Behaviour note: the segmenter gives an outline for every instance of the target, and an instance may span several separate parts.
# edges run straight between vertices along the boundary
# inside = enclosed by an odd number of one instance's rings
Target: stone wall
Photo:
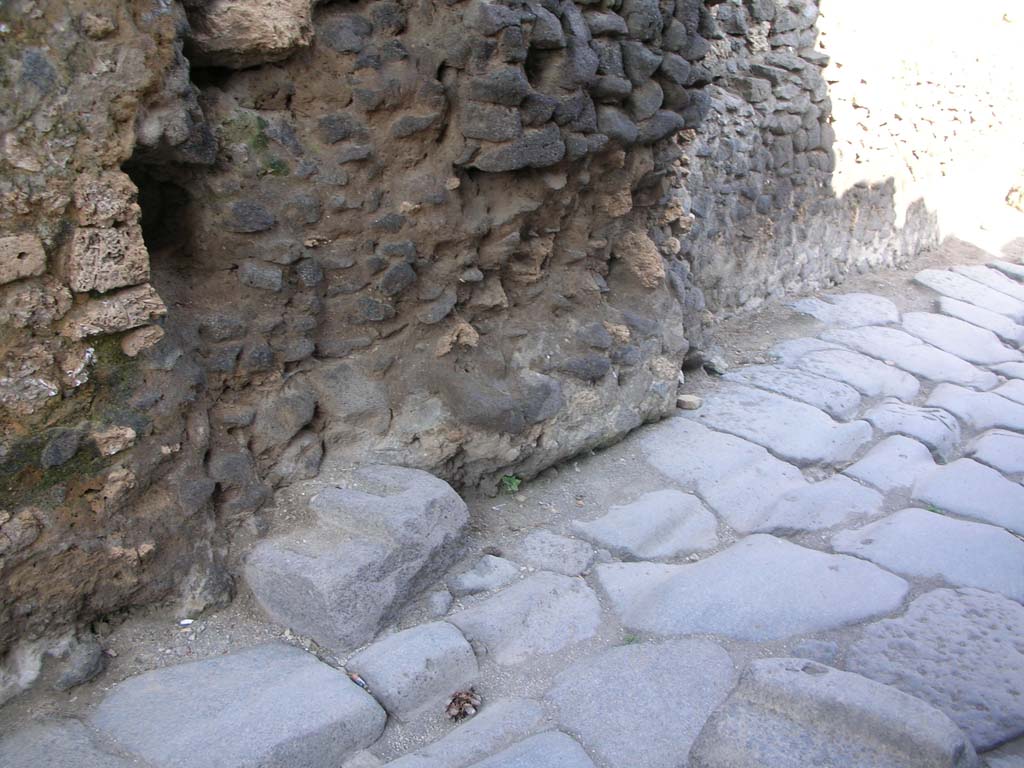
[[[316,475],[325,456],[344,465],[371,460],[426,469],[462,486],[493,488],[506,472],[526,476],[672,412],[680,366],[702,348],[713,317],[790,291],[836,282],[847,271],[896,261],[934,242],[939,229],[925,202],[897,200],[903,177],[866,176],[844,190],[835,187],[836,147],[877,155],[864,136],[836,132],[840,111],[810,0],[704,3],[699,0],[362,2],[16,0],[0,7],[4,102],[0,164],[0,322],[3,328],[0,431],[0,652],[135,604],[172,597],[191,613],[230,600],[240,544],[266,530],[265,510],[276,489]]]

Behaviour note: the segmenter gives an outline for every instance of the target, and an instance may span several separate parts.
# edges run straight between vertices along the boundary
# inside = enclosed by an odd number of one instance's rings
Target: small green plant
[[[623,645],[628,645],[635,644],[639,642],[639,637],[634,634],[626,634],[623,639]]]
[[[927,510],[933,513],[938,514],[944,514],[942,510],[933,504],[927,504]]]
[[[506,493],[516,493],[520,488],[522,480],[518,475],[512,474],[502,476],[500,483],[502,491]]]

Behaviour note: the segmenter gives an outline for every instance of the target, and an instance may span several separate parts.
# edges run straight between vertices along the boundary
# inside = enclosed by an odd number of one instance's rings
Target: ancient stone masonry
[[[751,305],[787,290],[834,281],[850,268],[897,259],[931,242],[935,227],[923,212],[900,223],[885,183],[834,195],[831,107],[811,0],[487,0],[316,2],[312,0],[13,0],[0,7],[0,78],[5,90],[0,128],[0,584],[0,653],[131,605],[177,597],[188,614],[230,600],[241,553],[270,526],[265,510],[275,491],[317,477],[322,461],[344,466],[373,462],[427,470],[459,486],[492,489],[506,472],[529,477],[563,458],[609,442],[673,410],[681,365],[698,358],[713,313]]]

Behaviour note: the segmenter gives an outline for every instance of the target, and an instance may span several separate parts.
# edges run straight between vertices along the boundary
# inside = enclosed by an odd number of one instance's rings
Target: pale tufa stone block
[[[141,210],[136,202],[137,188],[127,175],[119,171],[107,171],[96,174],[82,174],[76,181],[74,188],[74,200],[80,225],[94,227],[108,227],[116,223],[137,222]]]
[[[120,228],[80,228],[75,232],[66,265],[65,276],[71,289],[76,292],[98,291],[105,292],[115,288],[143,283],[149,279],[149,255],[143,240],[141,228],[136,222]]]
[[[80,339],[93,335],[114,333],[145,325],[166,314],[166,306],[151,285],[145,284],[122,290],[101,299],[93,299],[74,307],[65,321],[62,333],[74,339]]]
[[[0,284],[5,284],[26,277],[44,274],[46,263],[46,255],[41,242],[37,236],[29,234],[20,234],[0,238]]]

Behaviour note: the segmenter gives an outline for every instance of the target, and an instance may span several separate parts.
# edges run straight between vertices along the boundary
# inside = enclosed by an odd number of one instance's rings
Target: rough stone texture
[[[849,328],[878,325],[893,324],[900,322],[900,314],[895,304],[889,300],[875,295],[859,293],[825,295],[822,299],[816,298],[802,299],[790,305],[798,311],[810,315],[828,325],[836,325]]]
[[[717,521],[696,496],[673,490],[663,490],[645,494],[630,504],[611,508],[605,516],[589,522],[574,521],[573,528],[578,534],[622,559],[633,560],[668,560],[713,548],[717,545]]]
[[[488,756],[543,729],[546,725],[544,709],[539,703],[526,699],[504,699],[489,703],[474,717],[434,742],[387,764],[391,768],[463,768]]]
[[[1024,432],[1024,406],[1016,403],[992,392],[977,392],[950,384],[942,384],[935,388],[927,400],[927,405],[943,409],[953,414],[971,428],[977,430],[1003,428]]]
[[[960,425],[950,413],[940,407],[923,407],[907,405],[897,400],[887,399],[864,413],[863,418],[868,421],[877,429],[887,434],[900,434],[914,438],[925,444],[941,459],[945,460],[952,456],[959,444],[961,437]],[[929,406],[933,405],[930,398]]]
[[[854,417],[860,410],[861,398],[857,391],[848,385],[820,376],[779,366],[764,366],[754,365],[727,372],[724,376],[725,380],[753,386],[786,396],[821,409],[836,419],[845,421]]]
[[[847,475],[870,485],[885,493],[893,491],[909,491],[918,479],[935,470],[936,464],[928,448],[917,441],[901,435],[894,435],[878,443],[861,459],[843,471]]]
[[[323,489],[308,502],[315,519],[312,525],[281,536],[262,540],[250,553],[245,564],[245,577],[259,604],[275,619],[337,651],[351,650],[368,641],[400,608],[452,564],[469,514],[464,503],[446,483],[421,471],[394,467],[368,466]]]
[[[937,304],[939,311],[952,317],[957,318],[983,329],[988,330],[1005,341],[1017,344],[1024,344],[1024,327],[1005,316],[976,305],[945,297],[940,297]]]
[[[1002,344],[996,334],[992,332],[955,318],[931,313],[907,313],[903,318],[902,325],[904,330],[930,344],[969,362],[981,365],[987,365],[1022,360],[1021,352],[1009,348]]]
[[[913,578],[940,578],[952,586],[977,588],[1000,593],[1019,602],[1024,602],[1024,542],[1001,528],[982,524],[962,521],[919,509],[907,509],[859,529],[841,532],[832,537],[832,546],[835,551],[853,555],[869,560],[891,571]]]
[[[561,732],[549,732],[534,736],[517,743],[493,756],[474,764],[471,768],[595,768],[594,764],[576,741]]]
[[[463,690],[475,682],[479,672],[474,651],[456,628],[445,622],[436,622],[417,626],[388,636],[374,643],[348,660],[345,669],[359,674],[368,685],[373,696],[389,714],[402,720],[409,720],[427,707],[442,709],[454,691]]]
[[[818,348],[796,356],[795,361],[786,364],[814,374],[845,383],[867,397],[891,396],[907,401],[915,399],[920,387],[919,382],[908,373],[862,354],[837,348]]]
[[[514,581],[520,574],[519,567],[514,563],[506,559],[492,555],[485,555],[470,569],[448,578],[446,584],[450,592],[456,596],[463,596],[498,589]]]
[[[979,763],[973,748],[953,722],[946,715],[915,698],[855,674],[839,671],[814,662],[795,659],[765,659],[752,662],[724,706],[717,710],[705,726],[691,752],[689,764],[695,768],[751,768],[770,765],[785,768],[813,765],[823,768],[873,768],[884,765],[893,768],[975,768]]]
[[[130,768],[138,763],[129,757],[121,756],[112,748],[99,745],[90,731],[77,720],[56,720],[43,722],[19,729],[0,738],[0,763],[7,768],[37,768],[44,765],[56,768]]]
[[[1024,473],[1024,435],[1003,430],[993,430],[981,435],[973,444],[970,450],[970,457],[1005,474],[1019,474]]]
[[[283,3],[266,0],[240,2],[236,0],[217,0],[211,3],[187,3],[191,28],[189,55],[196,63],[237,68],[242,68],[286,58],[297,49],[309,44],[312,38],[311,0],[287,0]]]
[[[529,533],[511,549],[509,554],[518,562],[537,569],[550,571],[570,576],[577,576],[589,569],[594,557],[593,549],[585,542],[558,535],[544,530],[538,530]]]
[[[26,277],[43,274],[46,267],[46,255],[40,240],[35,235],[12,235],[0,238],[0,284],[8,283]]]
[[[851,458],[861,446],[871,438],[871,429],[866,423],[859,421],[840,425],[818,409],[777,395],[741,385],[729,384],[720,386],[706,398],[702,408],[692,414],[692,418],[712,428],[739,436],[763,446],[780,458],[802,465],[839,463]]]
[[[751,535],[721,553],[689,566],[637,563],[599,565],[595,570],[599,583],[623,624],[632,630],[664,635],[680,635],[698,633],[719,634],[740,640],[763,641],[836,628],[895,610],[901,603],[909,587],[905,581],[861,560],[812,551],[764,534]]]
[[[869,625],[847,652],[845,668],[910,694],[945,712],[964,731],[979,752],[1024,734],[1024,694],[1018,682],[1024,674],[1024,652],[1019,645],[1024,627],[1024,607],[1008,598],[975,589],[939,589],[913,600],[905,615]]]
[[[93,713],[89,722],[124,748],[160,768],[188,766],[201,754],[205,764],[215,768],[235,766],[302,767],[315,768],[331,762],[340,763],[349,753],[370,745],[382,734],[386,715],[374,699],[340,673],[301,650],[276,643],[224,656],[160,669],[128,679],[115,686]]]
[[[1017,323],[1024,321],[1024,303],[955,272],[928,269],[921,272],[915,277],[915,281],[947,297],[968,303],[1004,316]]]
[[[600,619],[600,607],[596,595],[581,579],[550,573],[540,572],[500,592],[483,602],[447,617],[449,621],[460,629],[477,650],[502,665],[517,665],[537,655],[553,653],[595,635]]]
[[[994,470],[970,459],[960,459],[920,478],[915,482],[912,492],[913,499],[952,514],[1002,526],[1015,533],[1024,535],[1024,486],[1010,481]]]
[[[897,366],[919,377],[932,381],[953,383],[977,389],[990,389],[998,383],[998,379],[990,372],[979,369],[955,356],[937,349],[902,331],[892,328],[868,327],[863,328],[828,331],[822,335],[825,340],[843,344],[870,356],[893,363]]]
[[[988,752],[984,756],[985,765],[989,768],[1022,768],[1024,765],[1024,744],[1020,738],[1004,745],[998,749]]]
[[[630,768],[640,760],[650,768],[676,768],[684,758],[708,716],[722,702],[735,681],[735,672],[729,655],[715,643],[699,640],[683,640],[656,644],[636,644],[617,647],[578,661],[555,676],[545,698],[553,705],[559,726],[575,735],[605,764],[614,768]],[[621,712],[632,712],[632,717],[620,717]]]

